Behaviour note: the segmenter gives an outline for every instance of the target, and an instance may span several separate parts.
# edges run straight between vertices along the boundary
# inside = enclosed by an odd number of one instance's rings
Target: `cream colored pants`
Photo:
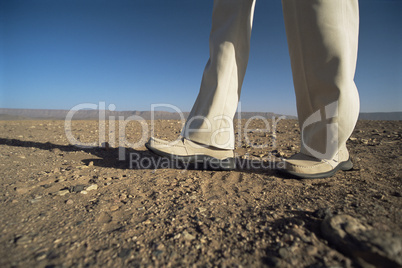
[[[359,97],[354,81],[358,41],[359,16],[357,0],[283,0],[282,4],[295,90],[299,123],[301,130],[301,152],[325,159],[331,159],[346,142],[355,127],[359,111]],[[235,114],[248,61],[255,0],[214,0],[212,28],[210,35],[210,57],[204,71],[200,91],[182,133],[183,136],[193,141],[225,149],[234,149],[234,137],[233,118]]]

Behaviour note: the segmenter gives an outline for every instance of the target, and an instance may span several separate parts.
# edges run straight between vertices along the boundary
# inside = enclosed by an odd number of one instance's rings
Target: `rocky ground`
[[[402,265],[402,199],[401,154],[402,121],[359,121],[348,145],[355,167],[350,171],[337,173],[333,178],[300,180],[283,176],[271,168],[270,161],[289,156],[298,151],[299,130],[296,120],[279,120],[276,133],[254,130],[265,128],[261,121],[252,121],[245,137],[241,127],[237,134],[242,133],[236,149],[241,166],[235,171],[209,171],[180,169],[170,163],[165,165],[160,159],[147,151],[141,138],[143,126],[136,122],[127,123],[126,136],[129,142],[141,144],[138,148],[125,150],[126,161],[118,161],[118,126],[106,124],[106,135],[109,145],[104,148],[77,148],[66,139],[64,121],[22,121],[0,121],[0,177],[2,186],[0,190],[0,267],[82,267],[91,266],[114,267],[228,267],[374,267],[397,267]],[[72,121],[72,134],[80,142],[96,142],[99,136],[98,121]],[[165,120],[155,122],[155,131],[159,138],[174,139],[179,135],[181,125],[179,121]],[[268,148],[255,148],[265,144]]]

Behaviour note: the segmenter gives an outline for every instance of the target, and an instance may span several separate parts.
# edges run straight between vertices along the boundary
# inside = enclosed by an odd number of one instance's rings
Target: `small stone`
[[[89,186],[86,188],[86,191],[97,190],[98,189],[98,185],[97,184],[93,184]]]
[[[55,148],[51,150],[54,154],[58,154],[57,155],[62,153],[60,149],[59,148]]]
[[[285,155],[285,153],[281,151],[278,152],[274,155],[277,157],[284,157]]]
[[[279,253],[280,256],[284,259],[288,258],[290,254],[289,255],[289,251],[285,248],[280,248],[278,253]]]
[[[290,234],[285,234],[283,237],[284,242],[292,242],[294,239],[294,237]]]
[[[46,257],[47,256],[46,253],[42,252],[43,253],[39,253],[36,257],[36,260],[39,261],[44,260]]]
[[[81,191],[80,190],[80,194],[84,194],[85,195],[89,193],[85,190]]]
[[[195,239],[196,237],[192,235],[186,231],[183,231],[183,236],[185,240],[189,240],[190,241]]]
[[[313,246],[307,246],[306,250],[308,255],[313,256],[311,255],[316,255],[318,251],[317,247]]]
[[[28,201],[32,204],[39,202],[41,200],[42,196],[37,196],[33,199],[32,199]]]
[[[28,192],[29,190],[28,188],[22,187],[17,187],[15,188],[14,188],[17,193],[20,194],[24,194]]]
[[[85,185],[74,185],[76,186],[72,186],[69,188],[70,192],[78,193],[84,190],[85,189]]]
[[[67,194],[71,192],[67,189],[63,189],[65,190],[61,190],[56,193],[57,195],[62,196],[66,195]]]
[[[17,245],[24,245],[29,243],[33,240],[30,237],[26,236],[20,236],[16,238],[15,241]]]
[[[118,255],[118,257],[124,259],[130,256],[131,250],[132,249],[126,248],[122,248]]]
[[[172,238],[176,239],[179,239],[181,236],[180,232],[179,234],[177,234]]]
[[[110,211],[116,211],[120,208],[119,207],[118,205],[114,205],[110,207]]]
[[[88,164],[89,167],[94,165],[94,162],[92,161],[91,160]]]
[[[361,143],[365,144],[366,146],[369,142],[369,140],[365,139],[361,139]]]
[[[108,214],[104,212],[102,213],[101,213],[97,219],[98,222],[103,223],[108,223],[112,221],[112,217]]]

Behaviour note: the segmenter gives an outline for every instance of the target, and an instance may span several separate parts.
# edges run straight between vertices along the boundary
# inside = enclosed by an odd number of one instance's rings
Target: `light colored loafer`
[[[207,169],[216,169],[231,170],[236,168],[236,164],[233,150],[227,150],[199,144],[191,141],[184,138],[171,142],[166,141],[151,137],[145,145],[150,151],[160,156],[170,158],[185,163],[192,163],[196,168]]]
[[[350,159],[347,149],[343,149],[337,154],[335,158],[331,160],[314,158],[314,157],[306,155],[302,153],[298,153],[289,158],[284,160],[284,168],[279,170],[290,175],[300,178],[325,178],[333,176],[338,170],[350,170],[353,168],[353,164]]]

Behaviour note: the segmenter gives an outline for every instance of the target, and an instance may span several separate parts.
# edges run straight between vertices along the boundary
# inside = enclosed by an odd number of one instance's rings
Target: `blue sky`
[[[213,0],[124,0],[2,0],[0,4],[0,108],[70,109],[81,102],[115,104],[117,110],[150,110],[151,103],[169,103],[185,111],[190,111],[198,92],[203,70],[208,58],[208,41]],[[377,112],[402,111],[402,15],[402,0],[360,0],[360,21],[359,54],[355,80],[359,89],[362,112]],[[257,0],[252,37],[250,59],[242,91],[241,102],[243,111],[261,111],[295,115],[296,111],[291,72],[282,13],[281,2],[277,0]]]

